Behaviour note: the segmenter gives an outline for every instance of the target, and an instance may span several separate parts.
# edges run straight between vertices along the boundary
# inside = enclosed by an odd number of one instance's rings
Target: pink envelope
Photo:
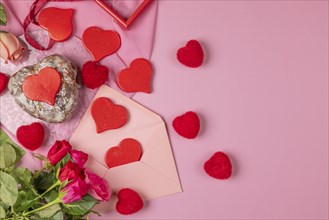
[[[125,107],[129,113],[129,118],[127,123],[122,127],[118,129],[110,130],[97,134],[95,125],[90,113],[90,106],[71,137],[70,142],[74,147],[91,155],[93,159],[89,162],[88,166],[92,166],[94,171],[105,178],[108,181],[113,192],[117,192],[122,188],[129,187],[139,192],[144,199],[148,200],[180,192],[182,192],[182,190],[166,128],[165,124],[161,117],[130,99],[107,86],[103,85],[98,91],[94,99],[100,97],[106,97],[111,99],[114,104],[121,105]],[[108,169],[103,156],[110,147],[117,146],[124,138],[133,138],[141,143],[143,154],[140,161]],[[113,196],[111,203],[115,202],[116,198]]]

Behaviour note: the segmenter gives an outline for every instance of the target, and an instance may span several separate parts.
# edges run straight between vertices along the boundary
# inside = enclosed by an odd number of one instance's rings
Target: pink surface
[[[134,99],[162,116],[166,121],[184,193],[153,200],[140,212],[128,217],[113,213],[104,215],[102,219],[276,219],[328,219],[328,213],[328,40],[328,1],[160,1],[157,19],[156,36],[151,61],[154,65],[155,75],[152,94],[137,94]],[[192,141],[181,138],[175,133],[170,125],[173,118],[189,110],[197,111],[202,117],[203,128],[199,137]],[[207,176],[202,169],[203,163],[217,150],[225,151],[231,156],[233,163],[233,177],[226,181],[218,181]],[[198,69],[188,69],[177,62],[175,58],[176,50],[192,38],[200,40],[204,46],[207,58],[204,66]],[[87,7],[79,14],[79,20],[85,18],[78,24],[77,35],[81,36],[81,25],[92,25],[98,18],[86,19]],[[24,10],[25,0],[22,4],[17,10]],[[99,11],[99,16],[104,17],[106,12]],[[137,39],[144,37],[140,34]]]

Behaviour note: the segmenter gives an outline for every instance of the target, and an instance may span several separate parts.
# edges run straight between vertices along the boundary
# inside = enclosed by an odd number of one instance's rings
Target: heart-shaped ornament
[[[96,99],[92,102],[91,109],[91,115],[94,121],[96,128],[97,133],[100,133],[107,130],[116,129],[121,127],[125,125],[128,119],[128,112],[125,107],[124,107],[120,105],[116,105],[108,98],[104,97],[100,97]]]
[[[98,62],[99,61],[105,57],[110,55],[114,53],[119,49],[121,45],[121,41],[120,37],[118,33],[111,30],[104,30],[100,28],[93,26],[86,29],[83,34],[82,39],[84,45],[88,51],[92,56],[94,60],[94,61]]]
[[[21,126],[17,129],[16,134],[17,139],[19,142],[21,144],[26,148],[32,151],[37,149],[43,144],[45,133],[43,125],[40,123],[36,122],[29,125],[23,126]]]
[[[61,77],[59,72],[53,68],[49,67],[48,67],[41,69],[38,74],[33,75],[26,77],[24,81],[22,86],[22,90],[26,97],[32,100],[37,101],[44,102],[48,104],[53,106],[55,103],[56,96],[60,88],[61,84]]]
[[[73,30],[73,25],[72,25],[74,9],[65,9],[50,7],[44,9],[39,13],[38,20],[39,25],[43,28],[48,31],[49,35],[54,41],[58,41],[59,42],[67,40],[72,34]]]
[[[143,200],[137,192],[129,188],[126,188],[122,189],[117,193],[118,201],[116,204],[116,211],[123,215],[129,215],[137,212],[143,208],[144,204]]]
[[[180,135],[184,137],[189,139],[193,139],[196,138],[199,132],[200,128],[200,121],[198,116],[197,113],[190,111],[189,111],[180,116],[176,117],[173,121],[172,124],[176,132]]]
[[[98,4],[114,18],[123,28],[127,29],[133,24],[136,19],[144,10],[148,6],[152,3],[153,0],[143,0],[142,2],[134,12],[126,19],[121,16],[111,7],[103,0],[95,0]]]
[[[142,58],[138,58],[133,61],[132,62],[129,67],[129,68],[123,70],[118,74],[117,78],[117,82],[119,86],[123,91],[128,92],[140,92],[151,93],[152,66],[151,63],[147,60]]]
[[[93,89],[100,87],[102,85],[108,80],[109,70],[106,66],[101,65],[95,62],[89,61],[85,63],[82,68],[81,74],[84,85],[88,88]]]
[[[105,157],[105,161],[108,167],[110,168],[130,163],[135,162],[140,160],[142,153],[142,149],[140,144],[137,140],[130,138],[128,138],[121,141],[118,146],[112,147],[106,152]]]
[[[226,179],[230,178],[232,173],[232,166],[230,158],[224,153],[219,151],[215,153],[214,154],[209,160],[207,160],[204,164],[204,169],[206,173],[210,176],[214,178],[223,180]]]
[[[185,47],[180,48],[177,52],[177,58],[179,62],[188,67],[192,68],[196,68],[202,65],[204,58],[204,53],[200,43],[196,40],[191,40],[189,41],[188,41]]]

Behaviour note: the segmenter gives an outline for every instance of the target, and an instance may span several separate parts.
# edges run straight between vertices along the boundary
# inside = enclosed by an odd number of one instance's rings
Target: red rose
[[[88,154],[85,153],[81,151],[76,150],[72,150],[70,153],[71,157],[75,163],[76,163],[82,168],[84,166],[88,159]]]
[[[109,201],[111,194],[111,190],[110,190],[106,181],[106,180],[100,177],[91,171],[87,168],[85,169],[86,181],[87,185],[88,183],[89,189],[89,194],[99,201]]]
[[[73,181],[66,185],[62,191],[66,192],[65,196],[62,198],[62,202],[67,204],[68,203],[74,202],[79,200],[82,199],[83,196],[87,194],[88,188],[87,184],[82,180],[81,179],[77,179]]]
[[[63,141],[56,141],[54,145],[52,146],[48,152],[48,153],[47,157],[49,161],[52,165],[56,165],[59,161],[63,159],[66,155],[72,148],[72,146],[65,140],[61,140]]]
[[[60,171],[58,179],[62,182],[66,180],[70,181],[71,180],[82,179],[82,181],[85,177],[83,171],[83,169],[77,164],[71,161],[68,161]]]

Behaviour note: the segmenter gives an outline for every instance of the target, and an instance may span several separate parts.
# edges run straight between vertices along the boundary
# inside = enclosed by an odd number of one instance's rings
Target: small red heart
[[[82,79],[84,84],[87,88],[94,89],[99,87],[105,83],[107,81],[108,77],[109,69],[105,66],[98,64],[95,62],[89,61],[85,63],[82,68]]]
[[[26,97],[32,100],[37,101],[44,102],[48,104],[53,106],[55,103],[56,96],[60,88],[61,84],[61,77],[60,73],[56,70],[50,67],[45,67],[37,74],[26,77],[22,85],[22,90]]]
[[[39,25],[43,28],[48,31],[50,37],[54,40],[59,42],[67,40],[72,34],[73,30],[73,25],[72,25],[74,9],[65,9],[50,7],[42,10],[39,15],[38,18]]]
[[[224,180],[222,179],[227,179],[231,176],[232,172],[232,165],[230,159],[225,153],[221,152],[216,152],[210,159],[205,162],[204,167],[205,172],[210,176],[214,178]]]
[[[9,79],[7,75],[3,73],[0,72],[0,95],[7,87],[8,81]]]
[[[128,69],[124,69],[118,74],[117,79],[118,84],[121,89],[126,92],[140,92],[151,93],[152,66],[151,63],[147,60],[142,58],[138,58],[138,59],[133,60],[130,65]]]
[[[189,41],[188,41],[185,47],[180,48],[177,52],[177,58],[179,62],[188,67],[195,68],[201,66],[203,62],[204,58],[204,53],[200,43],[196,40],[191,40]]]
[[[189,139],[193,139],[197,136],[200,129],[200,121],[198,116],[195,112],[189,111],[182,115],[177,117],[174,119],[172,124],[176,132],[180,135],[184,137]]]
[[[100,28],[94,26],[87,28],[84,32],[82,38],[83,43],[86,48],[92,56],[94,60],[94,61],[98,62],[99,61],[105,57],[114,53],[120,48],[121,42],[120,37],[118,33],[111,30],[107,30],[105,31]]]
[[[127,109],[120,105],[116,105],[108,98],[104,97],[100,97],[96,99],[92,102],[91,109],[91,115],[95,123],[97,133],[100,133],[107,130],[120,128],[121,127],[125,125],[128,119],[128,114]]]
[[[43,144],[45,133],[43,125],[41,123],[35,122],[30,125],[22,126],[19,127],[16,132],[17,140],[26,148],[32,151],[36,150],[37,149]]]
[[[118,201],[116,204],[116,211],[123,215],[129,215],[137,212],[143,208],[144,204],[144,203],[142,199],[138,193],[133,190],[128,188],[124,188],[119,191],[117,195],[118,199]]]
[[[130,138],[128,138],[121,141],[118,146],[109,148],[105,155],[105,161],[108,167],[110,168],[130,163],[135,162],[140,160],[142,153],[142,149],[140,144],[137,140]]]

